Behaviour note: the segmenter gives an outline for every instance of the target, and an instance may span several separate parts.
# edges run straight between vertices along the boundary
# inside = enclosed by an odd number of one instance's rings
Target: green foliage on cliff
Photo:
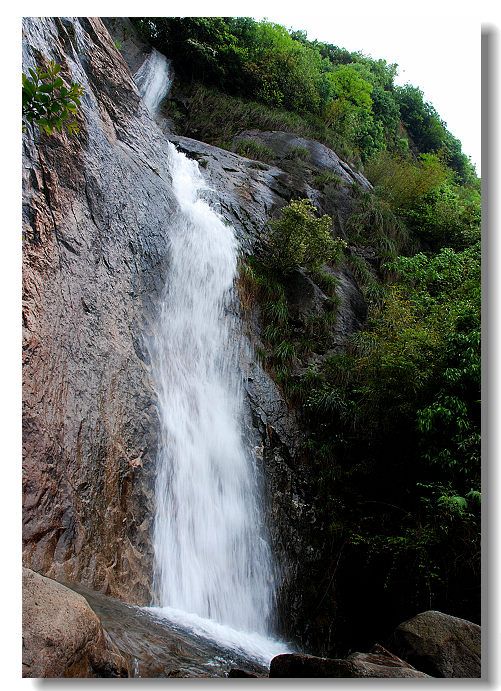
[[[260,304],[265,350],[260,353],[264,363],[297,413],[308,439],[302,452],[309,467],[319,519],[329,528],[315,533],[322,556],[302,583],[310,612],[317,612],[320,619],[332,604],[332,615],[345,620],[347,640],[356,635],[348,621],[353,616],[389,617],[386,610],[398,611],[398,620],[425,608],[438,608],[477,621],[480,595],[480,242],[479,202],[474,188],[457,184],[450,169],[435,155],[427,155],[416,165],[397,157],[373,169],[381,176],[375,192],[357,192],[355,209],[346,227],[350,245],[342,259],[357,277],[370,308],[366,328],[353,334],[343,352],[333,349],[331,329],[336,317],[336,280],[319,265],[309,267],[308,276],[334,299],[333,310],[320,315],[313,312],[291,316],[290,290],[297,275],[274,267],[272,244],[265,244],[263,256],[251,258],[245,272],[248,301]],[[436,231],[435,241],[413,224],[425,206]],[[449,209],[457,225],[453,226],[439,206],[444,192],[457,201]],[[354,252],[356,246],[376,249],[373,265]],[[295,225],[295,203],[288,207]]]
[[[462,250],[480,240],[481,206],[481,199],[476,178],[472,178],[467,182],[460,182],[457,175],[446,164],[443,157],[433,154],[421,154],[417,161],[383,152],[369,160],[366,167],[367,176],[376,187],[377,194],[387,202],[417,240],[428,250],[436,251],[447,246]]]
[[[85,89],[79,84],[73,81],[69,87],[65,86],[63,79],[58,75],[62,67],[53,61],[49,61],[48,66],[43,68],[39,66],[28,70],[31,78],[22,73],[22,99],[23,133],[28,123],[33,123],[50,135],[54,134],[55,129],[62,133],[63,125],[70,134],[78,132],[79,128],[77,122],[67,119],[77,112],[77,106],[81,105],[80,97]]]
[[[282,209],[280,218],[270,222],[271,231],[266,238],[268,248],[267,261],[268,265],[280,274],[286,274],[300,266],[310,271],[318,269],[324,262],[336,262],[342,255],[343,248],[347,246],[345,241],[339,238],[333,239],[331,234],[332,220],[327,214],[317,219],[314,214],[315,210],[310,200],[303,199],[292,202]]]
[[[337,536],[332,560],[343,544],[343,566],[352,572],[355,564],[372,571],[366,606],[375,595],[392,608],[404,599],[408,613],[430,607],[452,611],[467,618],[478,620],[480,579],[480,249],[478,243],[458,252],[445,247],[436,254],[418,253],[411,257],[400,256],[385,267],[393,281],[386,286],[384,298],[372,303],[366,330],[353,335],[346,353],[332,356],[315,368],[304,407],[312,430],[307,449],[317,469],[319,502],[325,509],[325,520],[336,526]]]
[[[474,168],[461,150],[461,144],[448,130],[432,105],[424,101],[421,90],[410,85],[398,87],[393,84],[398,65],[314,40],[310,42],[302,31],[289,31],[279,24],[242,17],[137,17],[131,19],[140,32],[162,52],[171,58],[184,89],[191,93],[194,84],[200,83],[229,96],[259,103],[269,108],[296,114],[307,119],[316,118],[327,131],[326,139],[341,138],[354,161],[364,160],[382,150],[409,150],[411,154],[442,152],[449,166],[464,181],[471,177]]]

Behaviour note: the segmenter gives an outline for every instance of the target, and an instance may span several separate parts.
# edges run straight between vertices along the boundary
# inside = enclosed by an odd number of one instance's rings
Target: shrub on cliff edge
[[[327,262],[333,262],[339,259],[346,244],[341,238],[333,238],[331,232],[332,220],[327,214],[317,219],[314,215],[315,209],[309,199],[293,200],[288,206],[282,208],[280,218],[269,223],[271,231],[267,239],[268,249],[267,263],[281,274],[288,274],[300,265],[308,270],[316,270],[323,264]]]

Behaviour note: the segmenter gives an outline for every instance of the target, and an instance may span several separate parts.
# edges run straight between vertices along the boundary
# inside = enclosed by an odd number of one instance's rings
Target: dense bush
[[[309,41],[302,31],[289,31],[281,25],[264,20],[258,22],[250,18],[192,17],[137,17],[131,19],[141,33],[161,51],[173,60],[176,73],[184,86],[194,80],[232,96],[258,102],[269,108],[283,110],[303,116],[319,118],[325,128],[332,131],[326,138],[332,140],[341,138],[353,161],[363,161],[377,152],[388,148],[397,150],[411,141],[411,151],[419,153],[443,153],[448,165],[465,181],[473,174],[472,164],[462,152],[460,142],[449,133],[432,105],[424,101],[422,92],[413,86],[395,87],[394,81],[397,65],[317,41]]]
[[[346,567],[351,571],[356,563],[368,565],[373,575],[371,590],[389,604],[404,598],[411,610],[441,608],[478,621],[480,584],[480,262],[478,244],[460,252],[445,248],[432,257],[422,253],[395,259],[387,268],[396,281],[387,287],[385,298],[372,304],[367,330],[354,335],[349,352],[329,358],[315,371],[305,407],[312,431],[307,449],[317,461],[319,504],[325,508],[325,520],[338,527]]]
[[[321,218],[315,218],[315,210],[309,198],[293,201],[281,210],[280,218],[269,223],[271,231],[265,240],[268,247],[267,264],[281,274],[286,274],[300,266],[310,271],[317,269],[326,262],[333,262],[340,258],[346,242],[340,238],[332,239],[332,219],[326,215]]]
[[[366,173],[381,197],[385,199],[417,239],[428,249],[436,251],[445,246],[460,250],[475,243],[480,239],[481,207],[481,198],[474,181],[467,184],[457,184],[453,172],[437,154],[421,154],[417,163],[407,158],[383,152],[372,157],[366,167]]]

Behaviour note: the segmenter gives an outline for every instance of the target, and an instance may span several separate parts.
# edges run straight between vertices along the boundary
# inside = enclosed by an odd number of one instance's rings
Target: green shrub
[[[336,277],[324,270],[321,267],[316,269],[311,272],[313,279],[322,290],[328,295],[332,297],[336,296],[336,288],[340,285],[340,281]]]
[[[23,72],[22,77],[22,101],[23,131],[25,131],[28,123],[36,125],[50,135],[54,134],[54,128],[61,132],[64,124],[69,133],[75,133],[79,131],[78,123],[68,120],[70,114],[75,114],[81,103],[79,97],[84,93],[84,88],[76,82],[72,82],[70,87],[65,86],[62,78],[57,76],[61,69],[60,65],[51,60],[47,69],[36,66],[34,70],[29,68],[30,79]]]
[[[307,148],[301,146],[297,146],[290,149],[287,153],[286,158],[292,160],[301,160],[305,161],[309,159],[310,154]]]
[[[322,191],[328,186],[339,187],[342,183],[342,178],[334,173],[324,170],[313,177],[313,183],[316,188]]]
[[[393,156],[384,151],[372,157],[366,164],[365,169],[366,174],[371,183],[380,189],[382,195],[389,202],[393,209],[402,210],[412,209],[418,204],[429,194],[439,189],[451,176],[451,172],[436,154],[421,154],[418,163],[399,156]]]
[[[347,242],[339,238],[333,239],[331,234],[332,220],[327,214],[320,218],[314,218],[315,209],[309,199],[295,200],[282,209],[280,219],[270,222],[271,231],[267,237],[268,251],[267,263],[273,268],[285,276],[299,266],[312,270],[318,269],[323,263],[338,261]]]
[[[295,345],[287,341],[281,341],[275,349],[274,353],[274,357],[278,362],[285,363],[291,363],[295,361],[296,357],[296,350]]]
[[[249,158],[262,161],[269,164],[274,158],[274,153],[270,148],[258,143],[253,140],[243,140],[237,143],[236,152],[240,155]]]
[[[393,259],[404,250],[414,249],[414,243],[404,223],[392,209],[389,203],[371,192],[362,191],[358,196],[356,211],[349,217],[346,228],[350,240],[353,244],[368,245],[375,248],[384,260]]]

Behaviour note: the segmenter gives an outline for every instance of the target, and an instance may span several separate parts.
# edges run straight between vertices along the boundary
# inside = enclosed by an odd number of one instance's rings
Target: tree
[[[371,93],[373,88],[371,84],[362,78],[354,68],[350,66],[343,66],[332,72],[327,75],[332,87],[332,104],[330,111],[334,119],[350,110],[363,110],[370,113],[372,109]]]

